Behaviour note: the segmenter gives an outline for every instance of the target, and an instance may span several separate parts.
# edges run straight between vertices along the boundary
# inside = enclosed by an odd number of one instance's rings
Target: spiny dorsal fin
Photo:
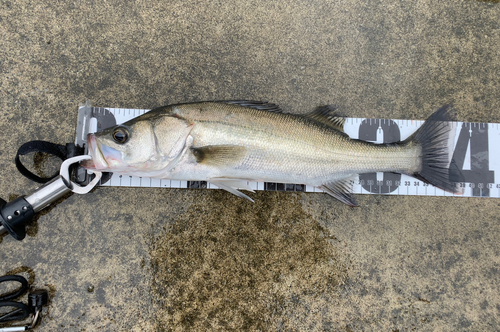
[[[345,121],[345,117],[339,116],[335,114],[337,107],[333,105],[326,105],[318,108],[312,112],[306,115],[306,116],[324,124],[337,130],[344,133],[344,129],[343,129]]]
[[[247,151],[245,147],[238,146],[232,145],[212,145],[196,148],[191,148],[192,153],[196,159],[197,163],[204,164],[221,167],[222,166],[233,166],[239,164],[247,154]]]
[[[229,100],[225,101],[216,101],[220,103],[235,104],[244,107],[246,107],[260,110],[264,110],[274,112],[282,112],[282,111],[278,105],[271,103],[259,101],[239,100]]]
[[[335,198],[346,204],[353,207],[358,205],[355,199],[352,195],[353,182],[354,176],[350,176],[350,177],[338,180],[323,184],[319,188]]]

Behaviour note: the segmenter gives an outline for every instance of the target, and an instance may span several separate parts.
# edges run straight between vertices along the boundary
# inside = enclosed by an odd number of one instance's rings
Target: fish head
[[[189,127],[181,120],[167,116],[162,118],[141,117],[87,136],[88,151],[92,159],[82,162],[81,165],[87,169],[122,174],[145,176],[154,176],[166,168],[180,154],[185,143]]]

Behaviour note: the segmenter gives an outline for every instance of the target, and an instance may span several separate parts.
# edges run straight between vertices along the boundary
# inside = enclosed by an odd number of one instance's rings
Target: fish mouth
[[[92,159],[82,161],[80,164],[83,167],[89,170],[94,170],[101,171],[109,168],[109,165],[106,160],[103,154],[100,146],[96,139],[95,134],[88,134],[87,139],[88,151]]]

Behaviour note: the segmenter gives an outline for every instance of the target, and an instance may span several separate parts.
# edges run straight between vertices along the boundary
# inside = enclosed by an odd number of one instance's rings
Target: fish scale
[[[352,140],[336,131],[308,119],[287,114],[249,109],[228,104],[216,105],[210,109],[205,103],[192,105],[181,105],[176,112],[189,121],[197,122],[192,132],[195,146],[233,144],[247,146],[251,152],[240,169],[245,171],[251,170],[256,172],[255,178],[265,181],[308,181],[313,185],[320,185],[326,180],[336,178],[346,174],[357,174],[376,170],[405,171],[411,168],[416,152],[400,146],[386,147],[371,145],[364,142]],[[207,111],[198,112],[198,106]],[[231,176],[242,176],[237,173]],[[410,154],[411,158],[406,157]]]

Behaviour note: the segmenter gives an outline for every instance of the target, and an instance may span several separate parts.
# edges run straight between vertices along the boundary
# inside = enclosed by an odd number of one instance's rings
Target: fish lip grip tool
[[[37,189],[32,193],[28,195],[20,197],[8,203],[0,198],[0,235],[7,232],[17,240],[23,240],[26,235],[25,225],[32,220],[36,213],[40,211],[69,192],[73,192],[79,194],[86,194],[96,186],[102,176],[101,172],[94,172],[95,176],[86,186],[81,186],[71,181],[69,173],[69,168],[72,164],[92,158],[87,155],[82,155],[70,158],[64,161],[60,168],[60,174],[53,179]]]

